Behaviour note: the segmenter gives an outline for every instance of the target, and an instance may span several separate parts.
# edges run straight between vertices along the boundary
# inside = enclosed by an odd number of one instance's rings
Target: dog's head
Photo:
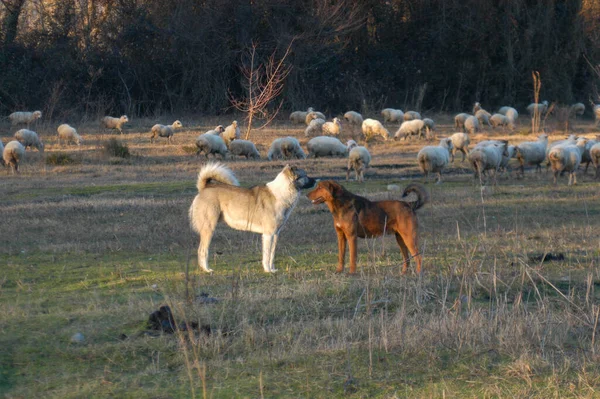
[[[283,172],[289,180],[289,181],[293,183],[294,187],[298,190],[312,188],[315,184],[315,180],[307,175],[305,171],[294,166],[290,166],[289,164],[285,166]]]
[[[331,180],[327,180],[318,182],[314,190],[313,190],[306,195],[312,202],[312,203],[316,205],[331,201],[343,190],[342,186]]]

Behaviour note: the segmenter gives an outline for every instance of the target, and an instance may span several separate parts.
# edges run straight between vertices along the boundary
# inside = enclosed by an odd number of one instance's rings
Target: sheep
[[[505,140],[498,143],[491,143],[488,145],[477,146],[468,154],[468,159],[474,171],[474,177],[481,180],[483,175],[485,175],[488,170],[493,171],[493,184],[497,184],[497,171],[500,169],[503,158],[509,156],[507,149],[508,144]]]
[[[401,122],[404,118],[404,113],[402,110],[398,109],[386,108],[381,111],[381,114],[383,117],[384,122]]]
[[[4,149],[4,145],[1,139],[0,142],[0,155],[3,155]],[[5,164],[3,157],[0,157],[0,165],[4,166]]]
[[[593,146],[599,142],[600,142],[600,135],[596,135],[596,139],[592,139],[587,141],[586,144],[584,151],[582,154],[582,158],[581,163],[586,165],[585,167],[584,174],[588,174],[587,173],[589,166],[589,165],[592,161],[591,155],[590,151]]]
[[[301,124],[305,123],[305,121],[307,114],[313,111],[313,108],[309,107],[306,111],[295,111],[290,114],[289,119],[292,123]]]
[[[229,150],[232,155],[245,156],[247,160],[251,157],[254,159],[260,159],[260,155],[254,143],[250,141],[246,140],[235,140],[230,143]]]
[[[509,118],[513,124],[515,123],[519,116],[518,112],[515,108],[507,106],[502,106],[498,111],[498,113],[504,115]]]
[[[238,125],[237,121],[234,120],[231,124],[232,125],[227,126],[221,135],[221,136],[228,147],[231,142],[232,141],[236,139],[240,139],[241,134]]]
[[[325,115],[320,112],[316,111],[310,111],[312,112],[308,112],[305,118],[305,124],[308,126],[313,119],[319,119],[326,120],[326,119]]]
[[[348,149],[341,141],[336,138],[328,136],[319,136],[311,139],[307,144],[307,148],[309,152],[308,157],[330,156],[334,156],[345,157],[348,155]]]
[[[499,169],[504,172],[508,169],[508,165],[511,158],[515,158],[516,153],[515,146],[507,144],[506,149],[506,153],[503,154]],[[501,140],[485,140],[476,144],[475,148],[487,146],[492,145],[501,145],[507,141]]]
[[[479,109],[474,115],[477,119],[480,125],[486,125],[491,126],[489,118],[491,118],[492,115],[490,113],[483,109]]]
[[[292,158],[305,159],[306,155],[302,149],[300,145],[298,140],[293,137],[289,136],[287,137],[275,139],[272,143],[268,152],[267,157],[270,160],[285,158],[283,159]]]
[[[57,127],[58,140],[60,144],[62,140],[66,140],[67,144],[73,141],[79,146],[83,140],[82,140],[81,136],[77,133],[76,129],[71,126],[67,124],[62,124]]]
[[[350,125],[361,126],[363,122],[363,118],[361,114],[357,112],[353,111],[349,111],[344,114],[344,118]]]
[[[108,116],[103,117],[101,120],[101,124],[104,128],[109,129],[114,129],[118,130],[122,135],[123,133],[122,126],[126,123],[130,122],[129,121],[128,117],[126,115],[122,115],[120,118],[116,118]]]
[[[480,130],[479,120],[474,116],[470,116],[465,120],[464,127],[465,131],[468,133],[473,134]]]
[[[451,140],[453,145],[452,149],[451,158],[451,162],[454,162],[455,154],[458,151],[462,152],[463,156],[461,162],[464,162],[466,157],[468,153],[468,147],[470,143],[470,136],[466,133],[459,132],[453,134],[449,137]]]
[[[576,144],[563,144],[553,147],[548,154],[548,159],[551,164],[552,169],[554,173],[554,185],[557,185],[557,179],[559,174],[564,171],[569,172],[569,180],[568,184],[569,186],[577,184],[576,173],[581,161],[582,155],[585,149],[587,139],[583,138],[577,140]]]
[[[422,121],[424,122],[426,134],[425,137],[428,141],[429,140],[433,138],[433,132],[435,127],[435,123],[432,119],[428,118],[424,118]]]
[[[27,112],[22,112],[15,112],[11,113],[8,117],[11,123],[11,127],[20,124],[26,124],[28,127],[32,123],[43,116],[41,111]]]
[[[24,159],[25,155],[25,148],[19,141],[13,140],[8,143],[4,148],[3,153],[3,160],[6,166],[12,169],[13,174],[19,173],[19,163]]]
[[[222,125],[218,125],[213,129],[206,132],[203,134],[211,134],[219,136],[219,135],[225,131],[225,129]]]
[[[521,174],[524,175],[524,164],[536,165],[536,171],[541,171],[541,163],[546,159],[546,150],[548,143],[548,134],[540,134],[537,141],[521,143],[515,147],[516,156],[519,161],[520,165]]]
[[[595,180],[600,178],[600,143],[595,143],[590,149],[590,156],[592,163],[594,166],[596,170],[595,176]]]
[[[40,152],[44,152],[44,146],[36,132],[26,129],[21,129],[16,132],[14,136],[16,140],[20,142],[25,148],[29,147],[33,148],[34,147]]]
[[[421,114],[415,111],[408,111],[404,114],[403,118],[405,122],[406,121],[417,119],[422,119]]]
[[[504,127],[508,127],[510,130],[514,130],[515,126],[514,127],[514,122],[508,117],[499,113],[495,113],[497,114],[493,114],[489,120],[490,125],[494,128],[500,126]]]
[[[267,155],[267,159],[270,161],[276,159],[278,159],[283,158],[283,154],[281,148],[281,143],[283,139],[284,138],[277,138],[272,142],[268,152]]]
[[[460,129],[464,131],[464,125],[467,118],[471,116],[470,114],[464,113],[459,113],[461,114],[457,114],[454,118],[454,125],[456,129]]]
[[[151,144],[156,137],[166,137],[168,142],[171,143],[175,128],[181,128],[182,124],[178,119],[171,125],[166,125],[156,124],[152,127],[151,132]]]
[[[407,121],[402,123],[400,127],[396,132],[394,136],[394,140],[401,139],[407,139],[413,135],[417,136],[421,136],[422,132],[425,128],[425,121],[418,119]]]
[[[540,116],[541,115],[547,112],[549,103],[547,102],[549,101],[544,101],[541,103],[532,103],[528,105],[526,109],[527,111],[530,115],[532,118],[537,112]]]
[[[482,109],[481,104],[479,102],[475,102],[473,108],[472,113],[473,111],[473,115],[474,114],[478,113],[476,112]]]
[[[196,155],[198,156],[202,153],[204,153],[207,159],[210,154],[213,154],[216,158],[216,154],[220,154],[223,160],[229,155],[228,149],[224,141],[220,136],[218,136],[211,134],[203,134],[198,136],[196,140],[196,145],[198,149]]]
[[[328,135],[339,136],[341,132],[342,127],[341,126],[340,120],[336,117],[337,118],[334,118],[332,122],[325,122],[322,126],[322,134],[324,135]]]
[[[439,146],[427,146],[422,148],[417,155],[417,160],[421,169],[425,175],[425,179],[427,179],[429,173],[438,173],[438,179],[436,183],[437,184],[441,183],[442,179],[441,171],[448,165],[453,147],[452,140],[449,138],[445,138],[440,141]]]
[[[305,137],[312,137],[321,135],[323,132],[323,125],[326,123],[324,119],[318,118],[314,119],[312,119],[306,128],[304,133]]]
[[[546,159],[551,149],[557,146],[562,145],[575,145],[578,139],[577,135],[573,134],[570,134],[566,139],[560,140],[555,141],[549,144],[546,149]],[[546,167],[546,171],[547,173],[549,169],[551,165],[551,164],[548,158],[547,160]]]
[[[600,123],[600,104],[596,104],[593,106],[593,110],[595,118],[595,127],[597,127]]]
[[[355,141],[353,147],[351,143],[347,143],[347,147],[350,148],[349,157],[346,174],[346,181],[350,180],[349,179],[350,170],[354,168],[355,174],[355,180],[362,182],[364,181],[364,171],[368,168],[371,161],[371,156],[369,152],[365,147],[361,146],[357,146]]]
[[[385,140],[389,140],[389,132],[378,120],[372,119],[364,119],[362,126],[362,131],[365,136],[365,139],[368,141],[375,136],[378,135],[382,136]]]
[[[575,118],[579,115],[580,116],[584,114],[586,106],[582,103],[574,103],[576,104],[572,104],[569,109],[569,114],[574,116]]]

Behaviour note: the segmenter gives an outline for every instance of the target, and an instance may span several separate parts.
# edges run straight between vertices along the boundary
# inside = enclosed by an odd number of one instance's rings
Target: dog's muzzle
[[[295,180],[295,185],[296,189],[300,190],[301,189],[307,189],[312,188],[316,184],[316,180],[307,176],[303,176],[298,178]]]
[[[317,205],[321,204],[325,202],[325,199],[323,197],[319,197],[313,200],[311,200],[312,204]]]

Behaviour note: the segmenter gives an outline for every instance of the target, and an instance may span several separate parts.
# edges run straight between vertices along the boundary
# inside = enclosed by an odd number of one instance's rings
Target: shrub
[[[47,156],[45,161],[47,165],[53,165],[58,166],[63,165],[67,165],[79,163],[79,161],[68,154],[64,153],[53,153]]]
[[[109,141],[105,142],[104,147],[104,151],[107,155],[117,157],[123,158],[127,158],[131,156],[128,146],[124,144],[120,141],[115,138],[111,138]]]

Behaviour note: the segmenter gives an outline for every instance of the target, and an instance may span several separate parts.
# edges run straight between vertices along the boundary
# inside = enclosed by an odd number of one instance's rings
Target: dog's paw
[[[213,273],[214,271],[213,269],[207,268],[202,269],[207,273]]]

